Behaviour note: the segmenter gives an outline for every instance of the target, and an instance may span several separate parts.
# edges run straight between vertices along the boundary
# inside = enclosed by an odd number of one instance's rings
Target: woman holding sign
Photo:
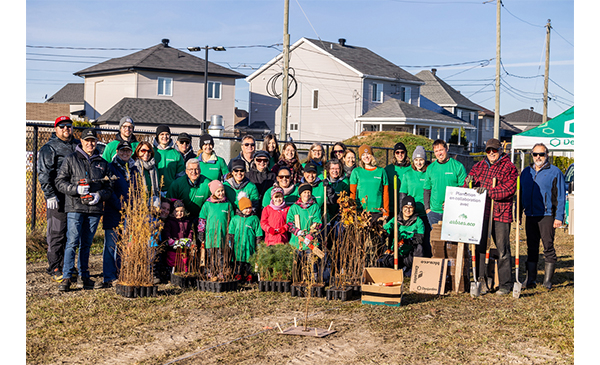
[[[488,241],[489,226],[491,221],[491,236],[494,240],[499,255],[498,266],[499,288],[496,294],[501,295],[510,293],[513,285],[512,272],[512,262],[510,246],[510,230],[513,214],[513,198],[515,194],[518,174],[517,168],[510,160],[510,156],[503,152],[499,140],[491,138],[486,144],[486,158],[473,166],[465,180],[463,187],[471,186],[479,193],[487,192],[486,205],[483,222],[482,236],[477,248],[476,269],[480,277],[486,277],[485,269],[486,249],[492,243]],[[483,295],[486,291],[486,285],[482,285],[481,291]],[[489,211],[492,205],[493,212]],[[493,218],[489,219],[491,213]]]

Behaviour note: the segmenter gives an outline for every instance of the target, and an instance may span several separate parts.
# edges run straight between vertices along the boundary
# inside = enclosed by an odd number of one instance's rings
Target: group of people
[[[133,133],[136,124],[129,116],[121,119],[116,137],[101,150],[98,145],[98,136],[93,128],[83,130],[80,141],[73,137],[73,123],[69,117],[61,116],[55,120],[53,135],[39,151],[38,177],[47,202],[48,273],[59,283],[59,291],[68,291],[75,282],[84,288],[111,287],[118,276],[119,264],[116,229],[121,221],[121,206],[137,176],[148,191],[149,204],[164,223],[159,239],[163,254],[158,257],[155,272],[157,282],[168,280],[168,274],[177,264],[176,248],[192,245],[205,248],[209,258],[219,254],[219,247],[229,243],[234,249],[237,280],[251,280],[253,275],[249,260],[261,240],[267,245],[290,244],[297,250],[327,249],[323,235],[324,228],[339,226],[340,210],[339,197],[343,192],[355,202],[359,212],[368,212],[372,222],[382,222],[383,229],[391,238],[397,226],[399,266],[411,270],[413,257],[431,257],[430,228],[442,220],[446,186],[474,188],[480,193],[487,192],[487,204],[481,242],[477,247],[476,269],[481,273],[484,268],[489,213],[493,215],[491,233],[499,253],[499,294],[507,294],[512,288],[512,260],[509,239],[517,181],[520,175],[522,207],[526,217],[527,255],[527,287],[535,287],[540,239],[543,243],[545,263],[544,286],[550,289],[557,257],[554,248],[554,230],[563,223],[565,198],[564,177],[561,170],[549,163],[547,146],[536,144],[531,151],[534,163],[519,173],[497,139],[487,140],[485,158],[473,166],[468,174],[462,164],[449,156],[447,142],[437,139],[433,144],[434,161],[428,162],[424,146],[417,146],[410,157],[402,141],[395,144],[393,162],[384,168],[379,167],[371,147],[363,144],[355,152],[340,142],[334,144],[329,157],[320,143],[311,144],[306,160],[301,162],[294,142],[285,142],[281,148],[273,134],[264,138],[262,150],[257,150],[256,141],[250,134],[241,138],[241,153],[227,162],[215,153],[213,136],[206,134],[200,136],[199,151],[193,152],[191,136],[181,132],[174,141],[168,125],[157,126],[154,142],[138,141]],[[101,218],[105,236],[103,258],[103,281],[95,283],[89,273],[89,253],[93,238]],[[390,255],[394,242],[389,238],[385,242],[389,251],[377,261],[380,266],[394,267]]]

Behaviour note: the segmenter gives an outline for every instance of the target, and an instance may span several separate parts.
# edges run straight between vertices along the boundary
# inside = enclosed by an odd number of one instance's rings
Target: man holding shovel
[[[491,221],[491,235],[496,245],[499,255],[498,265],[499,289],[495,294],[502,295],[510,293],[513,285],[512,274],[512,262],[510,246],[510,229],[513,218],[512,210],[513,198],[515,194],[518,174],[517,168],[510,160],[510,156],[503,152],[500,142],[493,138],[486,142],[486,158],[474,165],[465,180],[464,187],[469,187],[469,183],[479,193],[487,192],[487,199],[483,222],[482,237],[476,251],[476,270],[480,277],[487,277],[485,263],[487,246],[491,244],[488,240],[488,229]],[[484,284],[481,289],[482,295],[487,292],[487,288]],[[493,213],[489,210],[493,204]],[[489,219],[491,214],[494,219]],[[497,183],[494,185],[494,178]]]

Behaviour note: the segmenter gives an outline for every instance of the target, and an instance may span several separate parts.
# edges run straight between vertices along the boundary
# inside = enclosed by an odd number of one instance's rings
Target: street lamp
[[[201,124],[202,134],[207,133],[207,128],[206,126],[208,122],[207,119],[207,103],[208,99],[207,95],[208,89],[208,53],[209,49],[217,51],[226,51],[225,47],[221,46],[214,46],[212,47],[207,46],[203,47],[188,47],[189,52],[195,52],[199,51],[203,49],[205,50],[205,58],[204,81],[204,94],[203,117],[203,121]]]

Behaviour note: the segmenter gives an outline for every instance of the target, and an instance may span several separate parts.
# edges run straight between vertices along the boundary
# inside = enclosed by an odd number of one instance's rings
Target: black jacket
[[[81,198],[77,191],[80,179],[85,179],[94,180],[112,176],[109,171],[108,162],[102,158],[97,148],[90,157],[82,150],[78,145],[75,152],[65,158],[56,178],[56,188],[66,196],[65,213],[73,212],[93,214],[103,214],[103,202],[109,199],[112,193],[111,185],[109,181],[93,181],[89,183],[89,193],[95,192],[100,194],[100,202],[94,205],[87,205],[82,203]]]
[[[81,142],[77,139],[73,138],[69,141],[64,141],[57,137],[53,132],[48,142],[41,147],[38,153],[38,163],[37,167],[38,179],[46,200],[56,196],[59,200],[59,210],[63,211],[65,201],[64,194],[59,191],[56,187],[55,182],[56,177],[65,157],[73,153],[76,147]]]

